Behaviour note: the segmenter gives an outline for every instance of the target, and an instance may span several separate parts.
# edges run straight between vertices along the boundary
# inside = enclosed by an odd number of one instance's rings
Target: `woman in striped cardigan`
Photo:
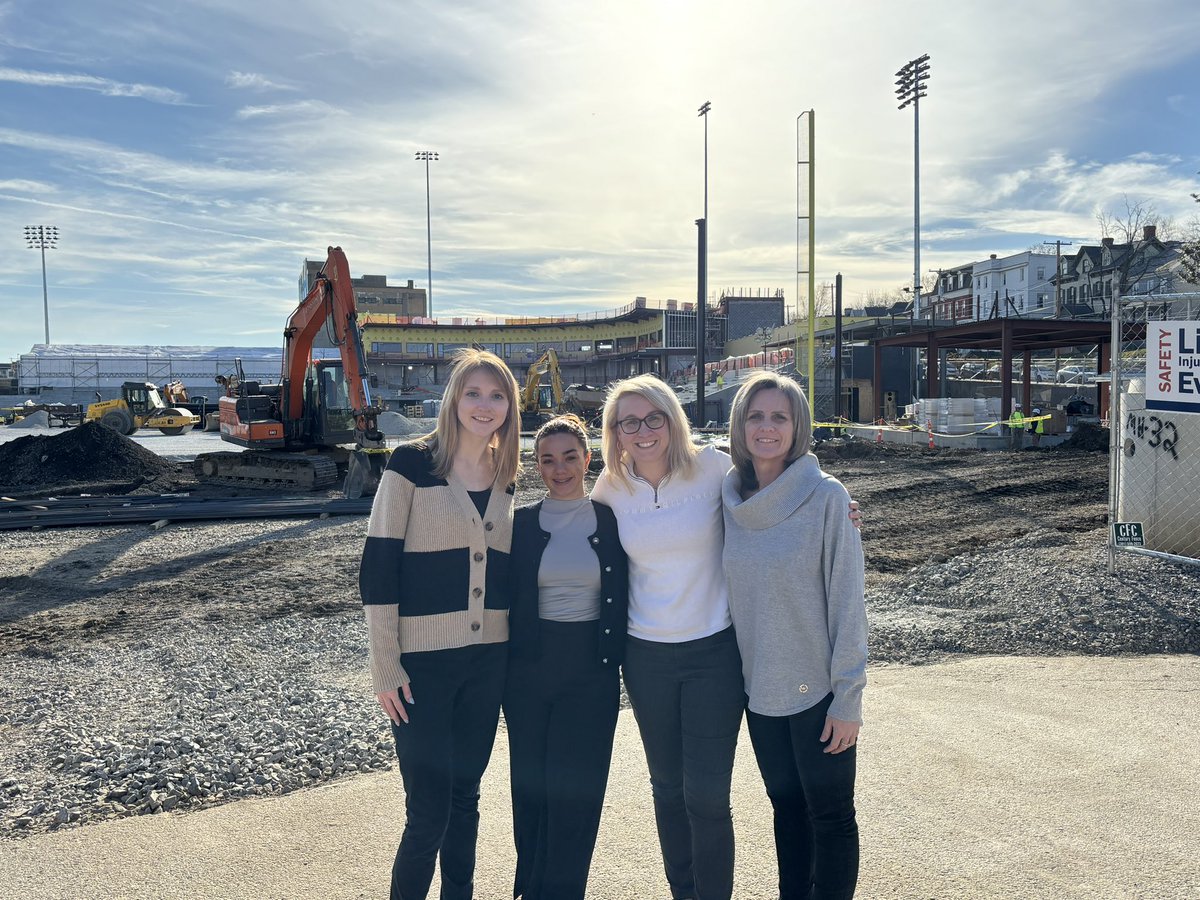
[[[519,455],[518,387],[505,362],[487,351],[465,350],[455,362],[434,432],[393,452],[374,501],[360,572],[360,587],[366,613],[372,686],[391,723],[405,792],[406,824],[392,870],[391,900],[423,900],[427,895],[436,862],[440,862],[443,900],[472,896],[478,821],[479,784],[494,742],[506,671],[509,603],[508,560],[511,545],[514,485]]]

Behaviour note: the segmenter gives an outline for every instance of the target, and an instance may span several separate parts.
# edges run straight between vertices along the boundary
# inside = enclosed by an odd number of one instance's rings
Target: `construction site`
[[[0,841],[36,847],[62,833],[145,816],[199,814],[233,802],[277,797],[393,770],[395,748],[367,683],[365,629],[356,577],[374,488],[394,446],[431,429],[439,398],[433,382],[424,389],[431,404],[383,400],[358,323],[343,261],[331,247],[329,265],[289,322],[277,380],[247,369],[240,357],[197,411],[187,394],[149,373],[90,403],[22,403],[0,429],[0,668],[7,699],[0,712]],[[1013,321],[963,327],[947,340],[1003,345],[996,381],[968,397],[942,397],[948,354],[932,333],[874,334],[875,374],[856,383],[865,404],[891,403],[889,417],[824,417],[813,453],[862,506],[871,666],[885,680],[895,667],[933,667],[980,659],[1127,659],[1200,654],[1195,509],[1197,416],[1159,412],[1147,386],[1147,308],[1120,330],[1090,329],[1094,339],[1117,334],[1085,385],[1037,374],[1032,359],[1048,328]],[[678,394],[701,424],[691,438],[727,446],[721,407],[748,374],[767,366],[799,374],[793,353],[766,350],[677,371]],[[568,406],[559,352],[545,347],[520,372],[519,414],[526,429]],[[887,344],[927,347],[924,400],[886,389],[897,371],[879,356]],[[527,441],[516,491],[519,504],[544,493]],[[1140,552],[1114,556],[1115,523],[1136,530]],[[595,411],[605,391],[576,384],[574,397]],[[313,353],[314,336],[324,329],[335,335],[333,354]],[[855,399],[833,378],[821,396]],[[771,897],[752,873],[746,898]],[[1076,347],[1081,327],[1072,324],[1057,340]],[[1030,407],[1028,421],[1003,414],[1015,404]],[[634,348],[625,362],[657,359]],[[647,328],[637,307],[630,327]]]

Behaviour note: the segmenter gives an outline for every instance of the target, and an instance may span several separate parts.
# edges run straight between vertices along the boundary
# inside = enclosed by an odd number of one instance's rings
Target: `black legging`
[[[619,680],[616,665],[603,666],[598,659],[596,622],[539,621],[541,657],[510,659],[504,699],[504,711],[510,750],[514,831],[518,859],[513,895],[528,900],[583,900],[602,810],[619,707]]]
[[[407,707],[410,723],[392,726],[405,793],[406,824],[392,869],[391,900],[425,900],[436,864],[440,860],[442,900],[466,900],[472,896],[479,817],[479,785],[494,743],[508,651],[506,642],[436,651],[405,653],[402,661],[411,679],[414,703]]]

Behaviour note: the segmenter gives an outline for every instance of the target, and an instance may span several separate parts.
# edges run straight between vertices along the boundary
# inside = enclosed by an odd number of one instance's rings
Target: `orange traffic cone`
[[[877,434],[875,440],[876,443],[883,443],[883,429],[881,424],[878,429]]]
[[[927,420],[928,446],[929,449],[935,449],[934,437],[933,436],[931,420]]]

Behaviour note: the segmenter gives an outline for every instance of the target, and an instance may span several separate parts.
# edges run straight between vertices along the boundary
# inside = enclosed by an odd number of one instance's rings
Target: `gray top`
[[[836,479],[822,472],[814,455],[806,454],[791,464],[775,481],[745,501],[739,496],[741,478],[735,467],[726,477],[722,491],[725,525],[724,565],[730,588],[730,607],[743,662],[744,680],[751,710],[762,715],[787,716],[809,709],[831,692],[835,695],[828,714],[837,719],[861,722],[862,693],[866,682],[867,626],[864,596],[864,565],[860,536],[848,516],[849,494]]]
[[[539,516],[539,526],[551,535],[542,555],[538,576],[540,618],[563,622],[594,621],[599,618],[601,585],[599,560],[588,539],[597,530],[597,518],[590,500],[586,497],[575,500],[559,500],[548,497],[543,501]]]

